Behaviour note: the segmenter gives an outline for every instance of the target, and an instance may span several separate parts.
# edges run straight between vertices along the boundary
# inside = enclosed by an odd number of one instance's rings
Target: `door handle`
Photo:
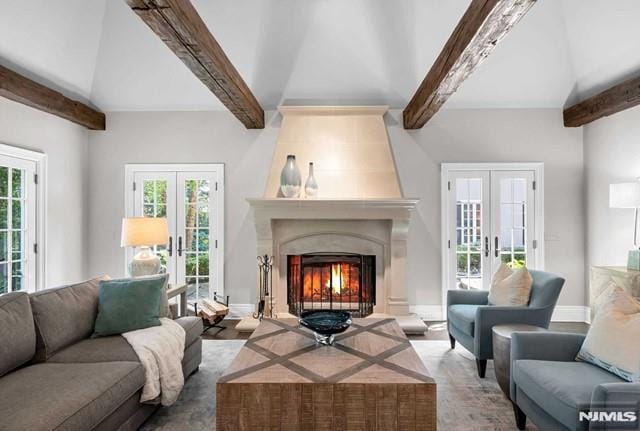
[[[173,254],[173,240],[172,236],[169,236],[168,250],[168,254],[170,258]]]
[[[497,235],[495,238],[495,249],[494,251],[496,259],[498,256],[499,258],[499,239]]]
[[[486,235],[484,239],[485,243],[485,257],[488,257],[490,253],[489,239]]]
[[[182,256],[183,251],[182,244],[182,236],[179,236],[178,239],[178,246],[177,253],[178,251],[178,256]]]

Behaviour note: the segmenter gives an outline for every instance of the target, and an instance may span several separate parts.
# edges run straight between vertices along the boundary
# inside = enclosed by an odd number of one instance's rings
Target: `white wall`
[[[52,287],[84,279],[87,259],[86,244],[87,217],[86,204],[87,190],[88,134],[85,128],[62,119],[5,99],[0,98],[0,142],[45,153],[48,157],[48,178],[46,178],[48,190],[46,255],[47,269],[46,287]]]
[[[634,210],[609,208],[609,183],[633,181],[640,176],[640,106],[596,121],[585,126],[584,133],[587,209],[588,228],[587,233],[587,265],[599,265],[626,266],[627,252],[633,248],[633,232]]]
[[[266,127],[262,130],[248,130],[227,111],[211,112],[107,112],[107,130],[103,132],[90,132],[89,143],[90,186],[89,211],[90,216],[89,261],[88,272],[92,275],[107,273],[113,276],[124,276],[124,251],[120,247],[121,218],[124,214],[124,167],[126,163],[225,163],[225,222],[225,293],[231,295],[231,302],[244,304],[255,302],[256,282],[256,234],[246,197],[262,197],[279,127],[280,117],[273,118],[273,113],[267,113]]]
[[[410,232],[408,271],[410,304],[436,304],[440,302],[441,259],[440,240],[440,163],[445,162],[544,162],[545,174],[545,245],[546,270],[562,276],[567,280],[558,303],[562,305],[583,305],[585,298],[584,275],[584,222],[582,130],[563,127],[561,109],[504,110],[447,110],[440,112],[420,131],[407,131],[403,129],[401,112],[395,111],[388,118],[387,125],[405,197],[417,197],[421,199]]]
[[[454,110],[439,112],[422,130],[409,132],[402,128],[401,113],[395,110],[385,117],[404,196],[422,199],[410,231],[409,252],[409,275],[410,303],[414,305],[435,305],[441,302],[440,219],[440,162],[494,162],[541,161],[545,163],[546,195],[546,269],[566,277],[567,281],[559,304],[584,305],[584,221],[582,130],[563,128],[561,110]],[[121,276],[123,269],[123,252],[119,246],[120,220],[124,211],[124,163],[221,162],[226,163],[226,289],[233,303],[248,303],[254,300],[256,279],[254,270],[256,247],[254,227],[245,198],[262,196],[267,178],[281,117],[270,112],[265,130],[247,130],[228,112],[121,112],[108,114],[107,132],[90,132],[89,158],[90,162],[90,200],[89,274],[108,273]]]

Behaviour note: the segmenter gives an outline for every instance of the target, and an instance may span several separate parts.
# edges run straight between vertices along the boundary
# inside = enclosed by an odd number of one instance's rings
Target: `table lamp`
[[[629,251],[627,265],[628,269],[636,270],[640,270],[640,253],[638,239],[638,223],[640,203],[640,181],[614,184],[610,184],[610,208],[618,208],[635,209],[634,236],[634,245],[637,249]]]
[[[123,218],[122,224],[121,247],[137,247],[138,251],[133,258],[129,265],[129,271],[132,277],[158,274],[162,265],[159,258],[150,247],[157,245],[166,245],[168,242],[168,226],[166,218],[136,217],[132,218]]]

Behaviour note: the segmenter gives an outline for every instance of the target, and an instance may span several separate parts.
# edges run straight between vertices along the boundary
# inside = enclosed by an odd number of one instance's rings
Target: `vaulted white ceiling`
[[[285,103],[325,104],[329,103],[388,104],[395,108],[403,108],[429,69],[470,0],[192,0],[202,17],[265,109]],[[130,9],[123,0],[0,0],[0,62],[83,100],[88,100],[102,110],[179,110],[224,109],[220,102]],[[637,43],[640,38],[640,0],[540,0],[448,102],[444,108],[488,108],[559,107],[640,71]]]

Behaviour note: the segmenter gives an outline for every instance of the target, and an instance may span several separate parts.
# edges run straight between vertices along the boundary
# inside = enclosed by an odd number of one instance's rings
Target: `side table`
[[[188,284],[179,285],[171,284],[168,287],[167,294],[169,300],[179,295],[179,317],[183,317],[187,315],[187,292]]]
[[[507,324],[505,325],[497,325],[492,328],[494,367],[496,378],[504,394],[510,400],[510,360],[511,338],[512,333],[517,332],[532,332],[547,331],[544,328],[525,324]]]

